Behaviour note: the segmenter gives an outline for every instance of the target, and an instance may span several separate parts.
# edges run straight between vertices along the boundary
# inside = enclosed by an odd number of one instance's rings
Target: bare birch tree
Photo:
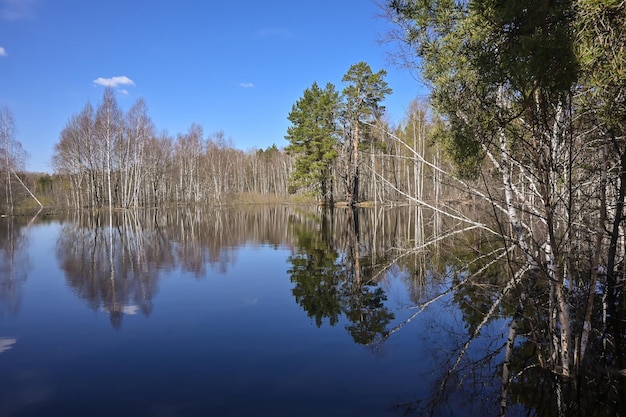
[[[5,209],[9,215],[13,215],[15,210],[14,191],[12,183],[12,179],[14,176],[19,179],[16,172],[23,169],[26,156],[21,144],[16,138],[16,129],[13,115],[7,106],[0,106],[0,168],[3,170],[5,199],[6,204]]]

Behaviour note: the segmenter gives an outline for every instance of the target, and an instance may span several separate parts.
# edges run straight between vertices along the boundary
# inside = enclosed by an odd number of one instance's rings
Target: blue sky
[[[390,65],[388,55],[393,46],[379,43],[390,24],[377,16],[381,12],[372,0],[267,1],[253,0],[225,1],[195,0],[0,0],[0,105],[7,105],[14,116],[18,139],[29,154],[27,170],[52,172],[50,160],[61,130],[71,115],[79,112],[87,102],[98,105],[105,85],[114,85],[121,109],[126,110],[140,97],[146,99],[149,114],[159,132],[166,130],[172,136],[185,132],[192,123],[201,124],[206,136],[221,130],[240,149],[264,148],[273,144],[285,147],[284,135],[289,124],[287,117],[291,107],[315,80],[321,85],[331,82],[342,90],[341,78],[353,63],[368,62],[374,71],[384,68],[388,71],[387,81],[394,93],[385,101],[391,121],[400,122],[410,101],[425,91],[409,72]]]

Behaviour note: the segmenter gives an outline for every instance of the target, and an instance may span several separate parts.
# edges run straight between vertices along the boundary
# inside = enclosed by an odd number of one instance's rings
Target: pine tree
[[[290,190],[308,188],[311,192],[326,204],[333,204],[333,165],[338,155],[337,150],[337,133],[336,124],[339,102],[339,97],[333,84],[328,83],[322,91],[315,81],[311,87],[306,89],[303,96],[293,106],[288,118],[292,125],[288,128],[286,138],[290,143],[285,150],[290,154],[295,156],[294,168],[290,180]]]
[[[367,122],[372,123],[383,114],[384,108],[380,104],[392,91],[383,79],[387,72],[383,70],[373,73],[369,65],[363,61],[351,66],[342,79],[347,84],[342,93],[344,101],[343,106],[343,117],[346,135],[345,142],[347,149],[346,154],[349,160],[345,162],[350,167],[346,176],[347,201],[349,206],[353,206],[359,202],[359,171],[360,157],[359,152],[362,133],[365,130],[363,124]]]

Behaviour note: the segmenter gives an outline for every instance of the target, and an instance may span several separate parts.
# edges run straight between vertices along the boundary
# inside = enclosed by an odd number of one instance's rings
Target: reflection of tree
[[[117,216],[114,226],[103,225],[100,213],[96,213],[87,219],[88,227],[82,227],[80,222],[66,224],[57,243],[57,255],[69,284],[81,298],[85,299],[93,309],[104,309],[109,313],[112,325],[118,329],[124,314],[133,314],[138,311],[145,315],[150,315],[152,308],[152,298],[156,292],[159,266],[170,258],[169,253],[154,249],[163,246],[158,234],[144,230],[140,226],[134,212],[124,212]],[[112,245],[109,239],[112,226]]]
[[[110,217],[100,212],[90,213],[77,213],[75,218],[64,224],[57,245],[57,257],[71,288],[95,310],[103,310],[109,313],[113,327],[120,327],[124,315],[141,313],[147,316],[152,312],[152,298],[156,293],[159,273],[178,267],[198,278],[207,277],[209,267],[222,273],[234,262],[237,248],[249,242],[268,244],[275,247],[289,244],[286,223],[290,208],[277,206],[236,209],[211,208],[202,210],[190,208],[175,210],[120,211],[112,213],[112,228],[108,223]]]
[[[332,212],[322,211],[321,217],[311,218],[299,223],[292,219],[292,230],[297,242],[296,253],[289,258],[292,267],[289,271],[292,281],[295,285],[292,292],[299,305],[315,320],[318,327],[322,324],[324,318],[328,318],[330,325],[336,325],[342,313],[350,323],[345,327],[356,343],[367,345],[386,335],[387,326],[394,317],[388,310],[384,303],[386,296],[384,290],[371,280],[374,269],[368,266],[363,268],[358,230],[359,215],[351,213],[347,216],[347,222],[343,222],[342,241],[347,243],[341,254],[336,249],[331,238],[335,218]]]
[[[615,344],[602,343],[604,329],[612,328],[613,322],[624,323],[624,317],[597,313],[591,317],[591,333],[583,366],[579,372],[568,376],[554,372],[554,361],[558,359],[558,338],[555,339],[553,294],[550,287],[539,275],[539,271],[527,271],[524,280],[510,274],[510,264],[515,261],[503,245],[477,235],[466,234],[464,240],[456,239],[454,249],[449,252],[447,258],[448,285],[440,295],[436,294],[414,306],[418,310],[410,319],[434,303],[448,300],[460,315],[460,321],[441,331],[449,340],[444,344],[448,350],[436,362],[440,378],[429,397],[403,403],[399,407],[405,414],[426,415],[442,415],[455,414],[454,407],[475,407],[470,411],[464,408],[464,414],[500,415],[569,416],[620,416],[626,409],[626,369],[619,365],[619,356],[623,354],[626,336],[622,331]],[[588,300],[584,292],[573,292],[569,301],[572,305],[585,307]],[[573,318],[571,326],[579,332],[586,319],[581,314]],[[596,299],[596,312],[602,312],[602,301]]]
[[[386,337],[388,333],[387,327],[390,322],[394,318],[394,314],[388,311],[383,302],[387,300],[386,295],[382,288],[368,285],[357,285],[350,288],[346,293],[346,297],[344,311],[347,319],[352,323],[346,327],[356,343],[367,345],[372,343],[378,338]]]
[[[341,311],[339,284],[341,279],[340,273],[341,269],[336,263],[338,255],[336,250],[332,246],[329,237],[328,216],[324,213],[318,228],[300,223],[292,222],[292,230],[297,241],[296,253],[287,259],[293,267],[288,271],[291,275],[291,281],[296,284],[292,291],[297,303],[306,311],[310,318],[314,318],[318,327],[322,324],[324,318],[328,318],[330,324],[334,326],[338,321]]]
[[[342,324],[356,343],[376,346],[425,316],[420,313],[439,304],[443,323],[439,326],[429,322],[428,331],[419,335],[436,345],[432,359],[432,390],[416,401],[405,401],[400,408],[422,416],[426,410],[435,415],[498,415],[501,407],[507,415],[555,415],[600,416],[624,415],[626,408],[626,379],[618,357],[624,354],[624,333],[611,344],[603,344],[602,332],[620,327],[614,324],[625,318],[602,316],[602,297],[596,297],[590,337],[582,373],[568,379],[554,374],[546,364],[555,359],[553,333],[551,328],[550,289],[544,280],[525,279],[512,286],[506,262],[509,251],[487,234],[454,234],[456,227],[444,221],[442,230],[431,232],[432,218],[411,208],[359,209],[355,216],[351,209],[330,211],[265,206],[256,208],[164,211],[114,213],[114,278],[111,282],[107,225],[102,223],[109,216],[85,216],[77,224],[65,223],[57,251],[69,284],[92,308],[110,311],[114,324],[119,325],[123,315],[135,312],[150,313],[159,271],[179,268],[199,278],[229,267],[238,247],[249,243],[292,248],[289,271],[294,299],[317,326]],[[394,311],[395,288],[387,286],[392,276],[407,287],[409,294]],[[572,292],[571,305],[584,307],[587,301],[583,293]],[[450,408],[459,404],[473,412],[449,413]],[[573,317],[573,329],[582,326],[583,317]],[[7,249],[6,237],[9,233],[0,233],[0,246]],[[508,322],[517,336],[509,342]],[[1,231],[10,231],[1,220]],[[457,238],[437,240],[451,235]]]
[[[198,279],[207,275],[207,265],[223,274],[235,261],[236,248],[250,242],[254,242],[273,246],[288,245],[291,239],[287,234],[287,220],[291,209],[286,206],[245,206],[235,210],[217,207],[209,208],[187,208],[178,210],[157,212],[156,222],[167,234],[174,245],[173,255],[184,270],[193,273]]]
[[[351,324],[346,327],[356,342],[362,344],[371,344],[377,339],[384,339],[388,333],[387,326],[395,316],[385,306],[383,302],[387,300],[385,292],[371,279],[377,271],[376,263],[371,261],[361,250],[360,220],[358,209],[348,210],[348,221],[345,230],[346,236],[345,241],[347,246],[344,250],[344,262],[346,281],[343,286],[344,304],[344,312]],[[376,247],[373,243],[370,247]],[[386,265],[386,261],[380,264]],[[367,258],[371,262],[366,262]]]
[[[19,220],[12,218],[4,218],[0,220],[0,303],[4,304],[9,312],[15,313],[19,308],[21,297],[21,285],[26,280],[30,266],[28,256],[26,250],[26,239],[22,231],[23,225],[18,224]]]

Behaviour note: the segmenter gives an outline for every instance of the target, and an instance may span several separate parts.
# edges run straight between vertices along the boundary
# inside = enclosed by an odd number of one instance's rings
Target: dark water
[[[480,316],[473,316],[482,299],[476,295],[446,290],[465,274],[458,264],[466,263],[449,247],[434,245],[412,251],[434,236],[439,220],[414,209],[361,210],[356,217],[349,211],[337,211],[331,216],[310,208],[262,207],[237,209],[125,212],[114,213],[112,228],[107,214],[0,221],[0,416],[392,416],[429,409],[436,415],[498,415],[499,405],[501,347],[507,331],[507,317],[490,320],[456,366],[458,356]],[[525,409],[519,405],[509,408],[510,416]]]
[[[278,208],[232,212],[116,213],[113,230],[108,229],[108,216],[33,222],[29,225],[3,222],[0,229],[3,237],[2,266],[2,301],[0,313],[0,416],[55,415],[103,416],[108,415],[159,416],[205,415],[358,416],[394,414],[394,403],[411,399],[429,389],[429,369],[433,359],[424,333],[448,312],[435,308],[428,312],[407,331],[398,332],[384,342],[370,343],[411,313],[410,283],[401,272],[387,273],[357,290],[341,295],[306,293],[311,280],[329,279],[328,287],[338,287],[352,279],[341,265],[346,236],[321,237],[319,213]],[[363,301],[381,317],[372,330],[349,303]],[[299,301],[310,307],[304,311]]]

